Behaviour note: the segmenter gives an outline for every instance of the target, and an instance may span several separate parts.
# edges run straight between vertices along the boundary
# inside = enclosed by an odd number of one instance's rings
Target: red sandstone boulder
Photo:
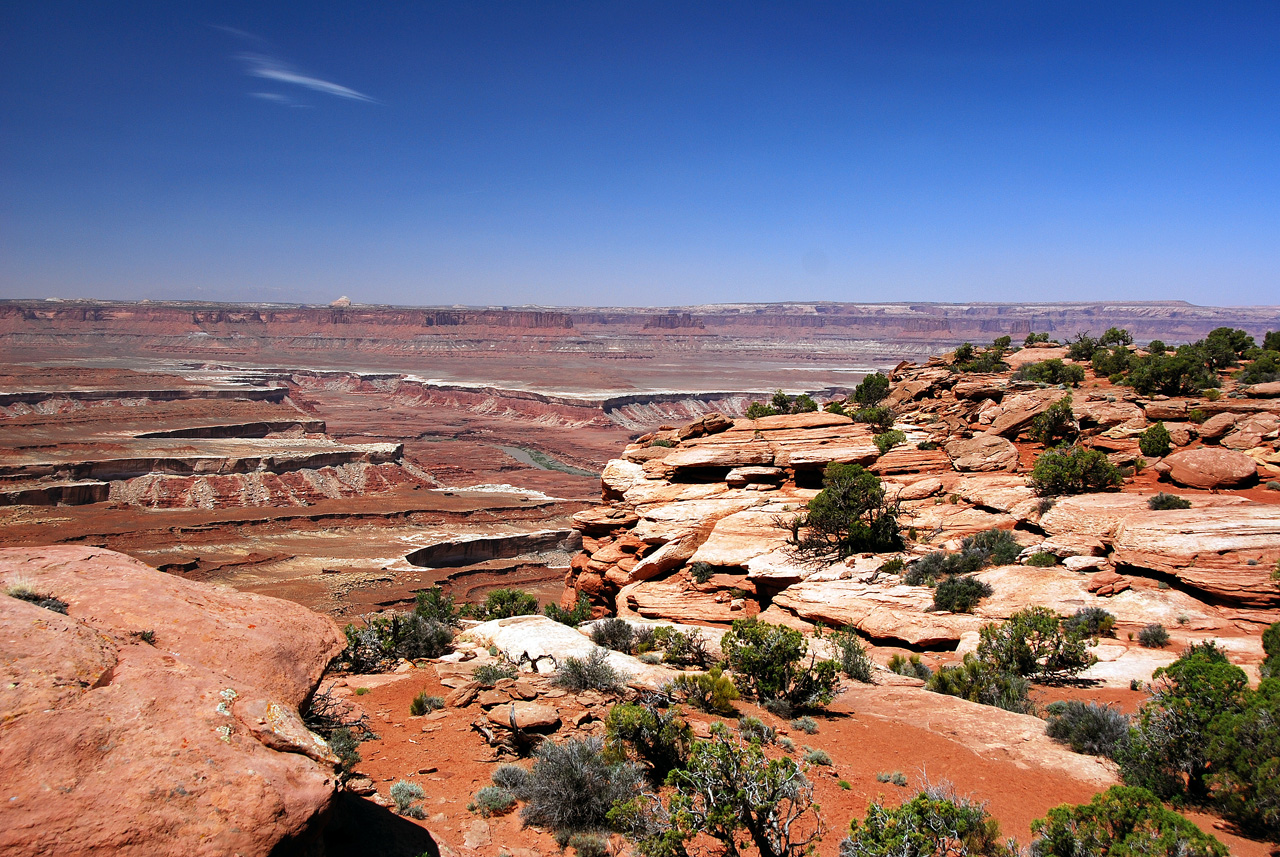
[[[970,439],[956,440],[946,444],[945,449],[955,468],[962,471],[981,471],[1014,470],[1018,462],[1018,452],[1016,447],[1008,440],[995,434],[981,434]]]
[[[0,596],[0,625],[5,629],[0,705],[5,717],[0,749],[0,781],[5,782],[5,798],[0,804],[0,852],[13,856],[42,854],[185,855],[264,854],[301,844],[335,793],[334,758],[326,744],[304,727],[297,712],[345,641],[333,621],[293,603],[186,581],[154,570],[120,553],[85,547],[0,549],[0,584],[21,580],[68,603],[67,616],[6,596]],[[153,631],[153,645],[137,635]]]
[[[1178,484],[1188,487],[1201,489],[1234,488],[1249,484],[1257,478],[1257,464],[1252,458],[1240,452],[1225,449],[1203,448],[1174,452],[1162,460],[1156,469]]]

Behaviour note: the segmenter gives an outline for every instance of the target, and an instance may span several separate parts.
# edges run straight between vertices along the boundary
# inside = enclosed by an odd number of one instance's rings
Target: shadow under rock
[[[371,801],[347,792],[341,792],[337,796],[324,828],[314,845],[305,851],[305,857],[366,857],[371,854],[380,857],[440,857],[440,849],[429,832],[420,826]],[[286,853],[277,848],[271,857],[282,857]]]

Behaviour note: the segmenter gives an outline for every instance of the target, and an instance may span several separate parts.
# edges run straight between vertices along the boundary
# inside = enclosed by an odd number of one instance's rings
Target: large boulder
[[[1176,483],[1191,488],[1206,489],[1236,488],[1248,485],[1257,480],[1257,464],[1253,459],[1241,452],[1225,449],[1203,447],[1176,452],[1166,457],[1156,466],[1157,470]]]
[[[1016,469],[1018,462],[1018,450],[1009,440],[996,434],[981,434],[972,438],[955,440],[946,444],[945,449],[955,468],[961,471],[1010,471]]]
[[[0,594],[0,622],[4,631],[0,708],[5,719],[0,739],[0,781],[5,782],[5,800],[0,803],[0,852],[9,855],[203,855],[280,853],[301,848],[335,798],[335,758],[325,743],[305,728],[297,712],[346,641],[332,620],[289,602],[188,581],[156,571],[125,555],[94,547],[0,548],[0,586],[23,582],[68,604],[66,615]]]

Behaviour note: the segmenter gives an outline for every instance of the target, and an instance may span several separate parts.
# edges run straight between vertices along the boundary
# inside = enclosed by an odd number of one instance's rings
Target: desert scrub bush
[[[650,441],[649,447],[662,448],[672,448],[675,446],[675,442],[669,439],[660,438]]]
[[[1138,640],[1141,646],[1148,648],[1164,648],[1169,644],[1170,640],[1169,634],[1163,625],[1158,623],[1153,623],[1145,626],[1139,631]]]
[[[851,416],[854,421],[867,424],[877,433],[887,432],[892,429],[896,416],[890,408],[883,406],[864,406],[855,411]]]
[[[808,734],[816,734],[819,729],[818,723],[812,717],[804,716],[790,721],[790,727],[798,731]]]
[[[1072,397],[1067,395],[1033,418],[1028,429],[1029,436],[1047,446],[1052,446],[1069,439],[1075,438],[1080,430],[1074,417],[1072,407]]]
[[[1032,857],[1081,857],[1085,855],[1177,855],[1181,857],[1226,857],[1228,850],[1214,837],[1201,831],[1194,823],[1163,806],[1156,796],[1145,789],[1114,785],[1087,804],[1073,806],[1065,804],[1049,810],[1045,818],[1032,823],[1034,837],[1030,850]]]
[[[739,698],[739,692],[731,679],[717,666],[706,673],[694,674],[680,674],[672,683],[672,692],[700,710],[710,713],[729,714],[734,711],[733,702]]]
[[[635,640],[635,633],[633,627],[625,620],[618,618],[606,618],[596,622],[592,628],[591,633],[592,642],[597,646],[628,654],[633,651]]]
[[[1011,375],[1013,380],[1023,380],[1051,385],[1067,385],[1074,387],[1083,382],[1085,377],[1085,373],[1083,367],[1073,364],[1068,364],[1058,358],[1051,359],[1023,365]]]
[[[1117,487],[1123,482],[1123,476],[1101,451],[1079,446],[1073,446],[1068,448],[1056,448],[1047,450],[1037,457],[1032,469],[1031,480],[1036,492],[1043,496],[1065,495],[1101,491]]]
[[[795,748],[795,744],[793,740],[786,736],[777,737],[777,743],[780,748],[789,753],[794,752]]]
[[[1120,711],[1108,705],[1072,700],[1053,704],[1048,709],[1049,716],[1046,726],[1046,735],[1052,739],[1068,745],[1074,752],[1091,755],[1111,757],[1127,737],[1129,728],[1128,718]]]
[[[788,720],[792,718],[793,712],[793,707],[786,699],[776,699],[760,700],[760,707],[781,719]]]
[[[562,849],[568,848],[573,850],[575,857],[609,857],[609,843],[608,838],[605,834],[580,832],[557,838],[557,845],[563,840]]]
[[[873,435],[873,441],[882,456],[893,448],[906,442],[906,436],[904,432],[896,429],[891,429],[889,431]]]
[[[812,800],[813,788],[796,761],[788,756],[770,760],[758,745],[733,736],[722,724],[714,724],[710,740],[698,742],[691,753],[687,768],[671,773],[666,806],[654,795],[617,807],[610,817],[637,835],[640,854],[680,855],[692,850],[685,844],[703,835],[719,842],[725,854],[745,854],[748,844],[763,857],[799,857],[808,853],[826,829]]]
[[[879,478],[859,465],[851,464],[829,464],[824,471],[823,488],[808,504],[805,511],[789,521],[790,535],[788,541],[793,553],[802,560],[832,562],[864,551],[881,552],[900,550],[903,546],[897,518],[899,507],[897,501],[889,498]]]
[[[764,417],[777,415],[778,411],[768,405],[758,401],[752,401],[746,410],[745,415],[747,419],[759,419]]]
[[[917,678],[926,682],[932,676],[933,672],[928,665],[924,664],[919,654],[913,654],[908,657],[895,653],[889,660],[887,665],[890,670],[897,674]]]
[[[905,787],[908,783],[906,776],[901,772],[896,771],[894,772],[881,772],[876,775],[877,782],[884,783],[891,783],[900,787]]]
[[[1264,631],[1262,637],[1262,644],[1265,656],[1260,668],[1260,673],[1263,678],[1280,678],[1280,622],[1270,624]]]
[[[456,604],[452,595],[446,595],[440,586],[434,586],[416,593],[414,612],[424,618],[435,621],[455,629],[461,627],[462,611]]]
[[[714,566],[706,562],[699,561],[693,563],[690,567],[690,577],[695,583],[702,584],[708,582],[715,572]]]
[[[926,555],[915,562],[908,568],[903,579],[909,585],[934,585],[937,581],[951,576],[971,573],[992,565],[1007,565],[1016,562],[1022,548],[1010,530],[990,529],[964,538],[961,543],[961,550],[957,552],[936,551]]]
[[[773,743],[776,737],[776,731],[758,718],[748,715],[741,715],[738,720],[738,731],[742,738],[749,742],[753,741],[763,744]]]
[[[506,814],[514,808],[516,803],[516,797],[508,790],[498,786],[486,786],[479,790],[468,805],[468,810],[485,818]]]
[[[425,813],[422,807],[418,803],[426,794],[419,785],[407,780],[399,780],[390,787],[390,795],[395,804],[396,812],[403,816],[418,819],[425,819]]]
[[[857,403],[866,406],[876,406],[889,394],[890,384],[888,377],[882,373],[876,372],[864,377],[855,388],[852,399]]]
[[[1080,637],[1091,637],[1114,636],[1113,632],[1116,622],[1116,617],[1101,607],[1084,607],[1078,609],[1073,615],[1062,620],[1063,629],[1069,634],[1073,634]]]
[[[803,634],[796,630],[751,619],[734,620],[729,632],[722,636],[721,648],[729,667],[743,684],[746,691],[760,699],[784,699],[797,708],[823,707],[834,700],[839,664],[831,660],[817,661],[815,656],[804,663],[807,647]]]
[[[400,658],[436,658],[446,653],[452,644],[453,632],[450,626],[440,621],[413,612],[404,614],[378,615],[362,617],[361,624],[350,623],[343,629],[348,645],[336,660],[351,671],[356,673],[377,672]]]
[[[627,677],[609,664],[606,650],[595,646],[586,658],[567,657],[559,666],[553,682],[559,687],[576,692],[587,690],[614,691],[624,685]]]
[[[517,675],[517,671],[514,665],[508,662],[484,664],[475,668],[471,678],[485,688],[491,688],[499,681],[506,679],[514,679]]]
[[[592,610],[590,601],[585,593],[580,593],[573,607],[567,611],[554,603],[548,603],[544,608],[544,614],[553,620],[571,627],[575,627],[592,618]]]
[[[1020,610],[1000,625],[988,624],[981,629],[977,656],[992,665],[998,670],[1039,681],[1058,680],[1076,675],[1096,662],[1096,658],[1087,653],[1087,640],[1077,632],[1063,631],[1058,613],[1045,607],[1033,606]]]
[[[538,611],[537,597],[517,588],[500,588],[491,591],[487,594],[484,604],[477,609],[477,619],[492,620],[521,615],[536,615]]]
[[[839,844],[839,857],[937,857],[956,855],[971,855],[975,857],[1014,857],[1014,853],[1001,838],[998,822],[987,813],[984,805],[956,796],[948,786],[924,788],[910,800],[897,807],[886,806],[878,799],[871,803],[862,822],[854,818],[850,823],[850,835]]]
[[[846,676],[859,682],[872,683],[873,664],[861,639],[851,625],[831,635],[831,643],[836,649],[841,670]]]
[[[670,633],[664,637],[665,650],[663,656],[664,662],[686,667],[706,668],[711,660],[707,645],[707,640],[698,630],[686,633],[669,629]]]
[[[527,781],[518,796],[527,803],[520,814],[525,824],[547,828],[557,833],[593,832],[609,828],[608,813],[615,803],[629,801],[637,795],[641,783],[638,769],[629,762],[610,761],[603,753],[603,742],[598,737],[571,739],[559,744],[546,740],[540,745]]]
[[[970,613],[982,598],[992,595],[993,591],[989,585],[970,575],[953,575],[938,583],[934,593],[933,609],[957,613]]]
[[[1029,556],[1025,562],[1026,565],[1034,567],[1052,567],[1058,565],[1058,559],[1056,555],[1050,552],[1044,551],[1037,551]]]
[[[1156,422],[1150,426],[1139,435],[1139,448],[1142,455],[1157,458],[1161,458],[1169,454],[1172,448],[1172,442],[1171,437],[1163,422]]]
[[[632,759],[648,767],[648,780],[656,787],[660,787],[671,771],[684,765],[692,742],[692,731],[687,722],[674,710],[664,710],[651,703],[620,703],[611,708],[605,722],[606,733],[605,746],[606,755],[612,760],[624,761]]]
[[[1174,510],[1189,509],[1192,505],[1191,501],[1185,498],[1169,493],[1161,492],[1149,498],[1147,504],[1149,509],[1155,511]]]
[[[508,763],[500,765],[492,772],[491,779],[494,785],[504,789],[518,797],[522,794],[528,782],[530,774],[528,770],[518,765]]]
[[[1211,772],[1208,783],[1212,800],[1225,816],[1251,835],[1273,842],[1280,842],[1280,679],[1269,678],[1262,681],[1256,691],[1245,691],[1243,704],[1237,713],[1228,712],[1214,718],[1209,727],[1209,745],[1206,752]]]
[[[346,781],[361,758],[357,750],[359,744],[365,740],[378,738],[369,727],[367,717],[358,709],[332,694],[334,684],[319,686],[310,699],[305,702],[300,711],[304,726],[324,739],[340,762],[337,770],[340,781]]]
[[[1274,491],[1280,491],[1280,480],[1269,480],[1265,485],[1266,489]]]
[[[803,761],[808,764],[813,765],[830,767],[833,763],[831,757],[826,751],[819,749],[810,747],[806,747],[803,757]]]
[[[18,578],[6,586],[5,593],[9,596],[61,614],[67,614],[68,605],[65,601],[38,590],[34,584],[24,578]]]
[[[998,668],[994,665],[969,653],[959,665],[942,667],[931,675],[925,684],[928,690],[1019,713],[1031,713],[1034,707],[1029,698],[1030,682],[1024,677]]]
[[[439,696],[429,695],[426,691],[422,691],[414,697],[410,704],[410,716],[421,716],[444,708],[444,702],[443,698]]]

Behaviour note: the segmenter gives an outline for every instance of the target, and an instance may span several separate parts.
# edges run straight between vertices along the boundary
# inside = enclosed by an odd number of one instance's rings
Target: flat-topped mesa
[[[1106,603],[1122,622],[1143,623],[1194,614],[1200,631],[1227,628],[1220,611],[1262,622],[1280,609],[1280,586],[1271,579],[1280,557],[1280,494],[1256,488],[1259,477],[1280,477],[1280,401],[1239,391],[1228,379],[1222,399],[1144,397],[1085,372],[1081,386],[1069,388],[1015,379],[1011,370],[974,374],[953,370],[947,357],[922,366],[903,364],[894,369],[887,397],[903,438],[877,438],[874,428],[843,413],[819,412],[730,420],[714,413],[678,428],[665,427],[638,437],[602,473],[602,496],[609,506],[577,513],[574,524],[583,534],[583,548],[566,575],[565,605],[585,593],[598,613],[719,624],[754,614],[775,621],[851,624],[870,637],[918,646],[953,646],[980,626],[1034,600],[1069,614],[1084,605]],[[819,491],[827,464],[860,464],[878,476],[899,507],[908,560],[939,549],[957,550],[962,538],[992,528],[1010,530],[1025,548],[1021,562],[1037,552],[1056,556],[1057,567],[982,573],[998,591],[974,616],[940,613],[932,608],[932,592],[879,570],[893,555],[862,555],[828,566],[802,563],[789,547],[790,523]],[[1069,438],[1129,470],[1119,491],[1059,499],[1037,496],[1028,477],[1045,444],[1033,439],[1042,415],[1069,396]],[[1160,489],[1156,477],[1171,481],[1175,491],[1242,489],[1247,496],[1190,493],[1191,512],[1153,512],[1147,503]],[[1162,462],[1143,461],[1137,440],[1165,415],[1174,453]],[[1021,365],[1065,356],[1065,349],[1027,349]]]

